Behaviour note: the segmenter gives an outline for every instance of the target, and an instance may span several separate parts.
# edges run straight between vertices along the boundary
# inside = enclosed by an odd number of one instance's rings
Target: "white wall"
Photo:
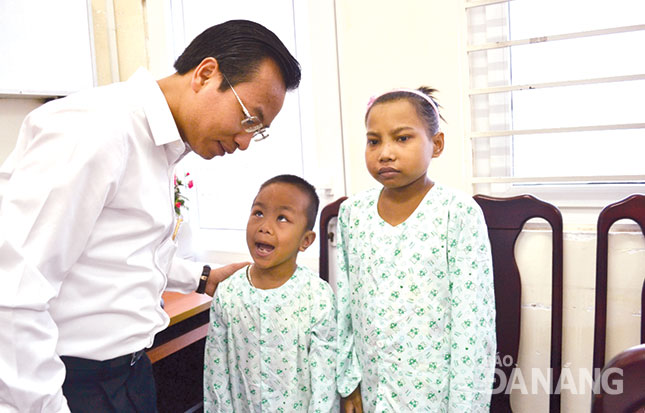
[[[462,91],[466,88],[465,35],[464,13],[458,2],[411,0],[397,2],[358,0],[359,1],[336,1],[342,113],[349,192],[353,193],[376,184],[366,171],[363,160],[365,133],[363,121],[367,102],[369,97],[397,87],[417,87],[421,85],[431,86],[439,90],[438,99],[443,108],[442,113],[447,122],[442,127],[446,137],[446,147],[442,155],[431,164],[429,173],[432,178],[452,186],[468,191],[470,170],[466,147],[463,138],[466,125]]]
[[[20,126],[27,113],[39,106],[43,101],[39,99],[9,98],[0,98],[0,162],[4,161],[15,146]]]
[[[568,391],[562,391],[563,412],[588,412],[591,398],[589,387],[579,378],[581,374],[590,374],[592,363],[595,290],[596,235],[594,230],[582,228],[565,229],[564,241],[563,366],[571,372]],[[530,367],[546,368],[549,364],[550,332],[550,259],[551,237],[549,232],[537,230],[527,230],[520,235],[516,249],[518,266],[522,275],[522,328],[519,361],[528,389],[531,390]],[[607,360],[625,348],[639,344],[641,290],[645,273],[645,240],[641,233],[627,232],[620,222],[613,228],[620,230],[611,234],[609,246],[610,254],[609,267]],[[547,411],[547,397],[542,393],[537,396],[525,395],[515,392],[512,398],[519,412]]]

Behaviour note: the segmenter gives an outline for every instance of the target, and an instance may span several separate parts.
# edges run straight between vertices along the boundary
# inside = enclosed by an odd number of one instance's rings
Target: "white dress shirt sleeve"
[[[126,156],[123,142],[118,139],[105,139],[108,134],[88,127],[88,123],[79,123],[73,113],[61,113],[39,119],[41,112],[35,111],[27,118],[21,130],[16,149],[0,169],[0,320],[0,332],[0,410],[4,412],[69,412],[61,387],[65,374],[64,367],[56,352],[58,329],[49,312],[49,303],[58,293],[69,269],[82,253],[98,216],[117,188]]]
[[[178,257],[174,257],[172,263],[168,276],[168,282],[165,290],[183,293],[188,293],[196,291],[204,264],[192,261]]]

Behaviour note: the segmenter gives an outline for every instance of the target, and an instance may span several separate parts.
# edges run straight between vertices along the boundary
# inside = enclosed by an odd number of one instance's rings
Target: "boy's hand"
[[[362,402],[360,390],[360,384],[350,395],[345,398],[342,398],[342,403],[345,413],[362,413],[363,411],[362,406]]]
[[[207,282],[205,293],[212,297],[213,296],[218,284],[233,274],[240,269],[250,264],[250,262],[241,262],[239,263],[233,263],[219,268],[211,269]]]

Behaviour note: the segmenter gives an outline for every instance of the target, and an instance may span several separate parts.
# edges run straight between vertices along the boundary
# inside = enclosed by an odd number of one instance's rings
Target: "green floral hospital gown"
[[[334,295],[330,286],[310,270],[299,266],[290,279],[280,287],[268,290],[256,289],[249,284],[245,269],[238,271],[218,286],[210,309],[210,322],[205,349],[204,378],[204,412],[329,412],[339,407],[335,381],[336,355],[336,311]]]
[[[373,189],[350,198],[341,205],[338,220],[338,259],[337,284],[339,349],[338,372],[338,390],[345,397],[360,383],[364,410],[368,412],[488,412],[493,381],[496,346],[494,293],[491,255],[486,225],[481,210],[471,197],[436,183],[408,219],[394,228],[378,215],[377,206],[380,189]]]

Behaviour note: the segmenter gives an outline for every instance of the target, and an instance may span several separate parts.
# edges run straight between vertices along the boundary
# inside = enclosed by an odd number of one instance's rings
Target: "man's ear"
[[[433,153],[432,157],[435,158],[441,155],[442,152],[444,148],[444,136],[443,132],[438,132],[438,133],[434,135],[431,139],[432,140],[434,149],[433,148]]]
[[[191,79],[191,87],[194,92],[198,92],[208,81],[217,81],[218,87],[221,80],[221,76],[218,63],[216,59],[212,57],[207,57],[201,61],[199,65],[194,68]]]
[[[300,243],[299,250],[301,252],[305,251],[315,240],[317,234],[313,231],[309,230],[307,231],[306,231],[302,238]]]

